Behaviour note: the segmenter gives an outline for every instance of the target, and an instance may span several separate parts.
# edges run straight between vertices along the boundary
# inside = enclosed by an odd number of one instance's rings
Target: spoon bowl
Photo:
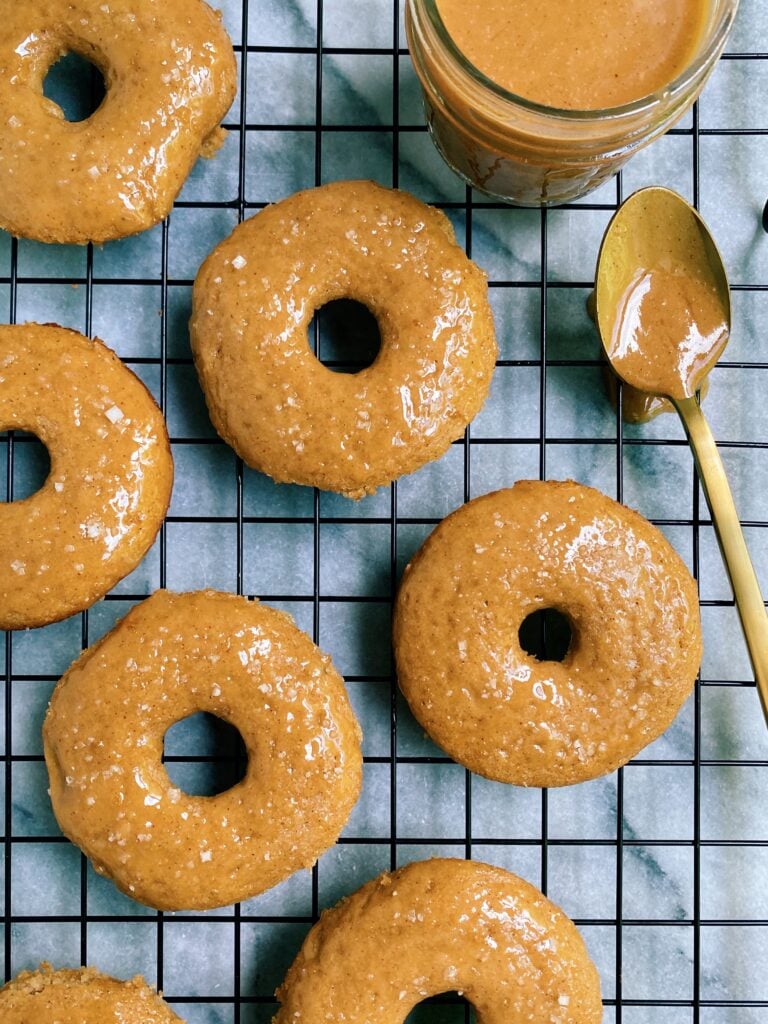
[[[722,258],[701,216],[681,197],[667,188],[653,187],[634,194],[619,209],[609,225],[598,256],[595,291],[595,319],[607,359],[620,380],[643,392],[669,399],[683,422],[710,509],[744,631],[765,716],[768,723],[768,616],[717,446],[702,412],[697,394],[727,344],[731,325],[730,291]]]
[[[595,298],[597,324],[607,357],[622,380],[641,391],[678,399],[690,397],[700,388],[705,377],[718,360],[729,339],[731,320],[730,290],[721,255],[699,213],[676,193],[659,186],[635,192],[621,207],[608,227],[598,258]]]

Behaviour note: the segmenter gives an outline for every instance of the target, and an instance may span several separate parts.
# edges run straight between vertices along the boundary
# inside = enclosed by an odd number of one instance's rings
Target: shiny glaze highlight
[[[214,427],[247,463],[281,482],[302,483],[358,498],[442,455],[480,408],[487,394],[497,352],[485,276],[456,244],[451,225],[442,213],[407,194],[366,182],[339,182],[296,194],[241,224],[206,260],[195,283],[191,327],[193,353]],[[321,364],[311,349],[307,331],[317,309],[337,298],[354,299],[366,305],[377,318],[381,334],[381,349],[373,365],[353,375],[335,373]]]
[[[29,431],[37,436],[50,452],[51,470],[41,490],[26,499],[0,504],[0,628],[13,629],[44,625],[88,608],[138,565],[156,537],[169,503],[173,479],[173,464],[163,415],[143,383],[101,342],[53,325],[28,324],[21,326],[0,326],[0,429]]]
[[[728,310],[724,309],[717,291],[711,282],[695,275],[690,267],[666,264],[654,267],[640,267],[620,298],[606,352],[618,376],[630,384],[652,394],[681,399],[694,395],[709,371],[716,363],[729,338]]]
[[[452,514],[436,528],[405,571],[395,610],[394,641],[399,684],[413,712],[432,739],[460,763],[489,778],[519,785],[560,786],[596,778],[622,765],[665,730],[692,689],[701,658],[701,634],[696,586],[686,567],[660,532],[636,513],[592,489],[574,483],[528,482],[475,499]],[[539,661],[522,651],[517,633],[527,615],[551,607],[568,617],[574,638],[563,662]]]
[[[361,783],[360,731],[341,679],[330,661],[286,614],[244,598],[211,590],[179,595],[160,590],[136,607],[107,635],[74,662],[55,689],[42,733],[53,808],[62,831],[86,853],[96,869],[137,901],[162,910],[209,909],[251,898],[313,863],[337,839],[357,798]],[[249,757],[246,777],[231,789],[212,797],[190,796],[172,784],[162,762],[164,735],[171,726],[201,710],[233,724],[241,734]]]
[[[237,71],[233,48],[217,13],[200,0],[27,0],[5,4],[0,22],[0,226],[12,234],[45,242],[102,242],[141,232],[165,218],[199,155],[213,155],[224,137],[218,126],[236,95]],[[67,123],[60,108],[42,93],[48,69],[65,53],[76,52],[97,66],[105,78],[106,95],[98,110],[84,122]]]
[[[272,1024],[319,1024],[330,1021],[348,1024],[402,1024],[414,1006],[431,996],[458,990],[475,1007],[478,1024],[509,1024],[526,1021],[550,1024],[599,1024],[603,1016],[598,974],[573,923],[539,891],[510,872],[477,862],[447,859],[416,861],[398,871],[375,878],[322,917],[311,930],[277,994],[281,1007]]]

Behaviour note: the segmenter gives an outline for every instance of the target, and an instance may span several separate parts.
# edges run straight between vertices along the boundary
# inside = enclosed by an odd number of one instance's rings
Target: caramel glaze
[[[667,412],[673,412],[674,408],[668,400],[660,396],[645,393],[625,384],[622,393],[622,417],[625,423],[638,424],[649,422],[661,414]],[[618,403],[617,377],[608,366],[604,374],[609,397],[615,407]]]
[[[75,661],[55,689],[42,733],[53,808],[62,831],[92,859],[95,869],[136,900],[162,910],[210,909],[254,897],[301,868],[308,868],[337,839],[360,792],[362,766],[360,732],[341,679],[330,661],[286,614],[237,596],[209,591],[181,595],[159,591],[136,607],[106,636]],[[249,757],[244,781],[213,797],[189,796],[172,784],[161,762],[164,736],[169,727],[199,711],[211,713],[239,729]]]
[[[622,391],[622,418],[626,423],[635,424],[648,423],[662,413],[675,412],[674,407],[669,400],[660,396],[647,393],[625,384]],[[609,397],[615,407],[618,403],[617,376],[607,365],[604,374],[605,382]],[[701,383],[700,390],[700,397],[703,402],[709,390],[709,381],[706,377]]]
[[[442,213],[405,193],[360,181],[339,182],[296,194],[241,224],[207,259],[195,282],[191,328],[193,354],[215,428],[246,462],[279,481],[306,484],[358,498],[442,455],[481,407],[489,387],[497,352],[485,276],[456,244],[451,224]],[[307,331],[316,309],[337,298],[352,298],[366,305],[378,319],[382,347],[373,365],[353,375],[336,373],[322,365],[312,352]]]
[[[551,108],[591,110],[614,107],[646,97],[672,82],[690,64],[702,38],[710,5],[703,0],[581,0],[547,0],[546,5],[520,0],[437,0],[438,10],[449,33],[469,62],[506,90]]]
[[[165,218],[198,156],[213,154],[224,137],[219,127],[236,94],[237,70],[233,48],[217,14],[202,0],[88,0],[15,0],[4,5],[0,25],[0,226],[13,234],[46,242],[103,242],[145,230]],[[60,108],[43,94],[43,83],[50,66],[69,50],[78,53],[101,69],[107,93],[99,109],[83,123],[67,123]]]
[[[701,635],[696,585],[683,563],[660,532],[639,515],[594,490],[571,482],[520,482],[512,488],[474,499],[438,525],[406,570],[396,604],[394,638],[399,684],[414,714],[432,738],[457,761],[486,777],[519,785],[558,786],[596,778],[625,763],[666,729],[691,691],[701,659]],[[568,617],[572,631],[571,646],[562,662],[539,661],[522,650],[517,631],[528,614],[552,607]]]
[[[170,500],[174,469],[163,415],[143,384],[104,343],[52,325],[27,324],[22,326],[0,326],[0,429],[30,431],[47,446],[52,464],[49,475],[40,491],[23,500],[0,504],[0,628],[13,629],[44,625],[88,608],[138,565],[156,537]]]
[[[124,982],[107,976],[92,968],[53,971],[49,964],[42,964],[40,970],[22,972],[0,990],[0,1020],[5,1024],[182,1024],[162,998],[139,977]]]
[[[671,402],[663,396],[642,391],[625,382],[622,391],[622,418],[624,422],[637,425],[649,422],[661,414],[675,411]],[[614,407],[618,407],[618,379],[610,364],[606,363],[603,375],[605,385],[608,396]],[[705,399],[709,390],[709,381],[706,376],[697,381],[701,401]],[[587,314],[596,323],[595,297],[593,292],[586,301]]]
[[[629,384],[644,391],[680,400],[695,394],[709,370],[715,365],[729,338],[728,315],[714,285],[681,266],[665,264],[656,267],[641,267],[626,289],[619,304],[607,352],[615,371]]]
[[[278,994],[281,1007],[272,1024],[323,1024],[330,1021],[352,1024],[402,1024],[414,1006],[429,997],[457,990],[476,1008],[478,1024],[508,1024],[531,1021],[553,1024],[599,1024],[603,1016],[598,974],[573,923],[537,889],[507,871],[477,862],[436,859],[412,863],[396,872],[379,876],[321,917],[307,937]]]

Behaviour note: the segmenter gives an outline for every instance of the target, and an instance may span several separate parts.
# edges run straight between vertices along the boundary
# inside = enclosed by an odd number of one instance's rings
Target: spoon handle
[[[712,517],[724,561],[731,583],[752,664],[764,714],[768,723],[768,617],[758,581],[749,554],[723,464],[713,436],[696,398],[692,397],[674,403],[685,427]]]

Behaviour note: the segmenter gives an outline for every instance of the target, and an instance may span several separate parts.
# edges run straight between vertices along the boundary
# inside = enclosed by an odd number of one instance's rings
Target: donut
[[[702,645],[696,585],[682,561],[661,533],[639,515],[593,489],[571,482],[526,481],[471,501],[444,520],[430,536],[405,571],[396,602],[393,636],[399,684],[413,713],[432,739],[459,763],[490,779],[526,786],[560,786],[596,778],[624,764],[666,729],[692,690],[701,659]],[[571,629],[570,645],[562,661],[540,660],[524,651],[519,640],[519,627],[531,613],[553,609],[565,617]]]
[[[47,447],[52,465],[42,489],[27,499],[0,504],[0,630],[46,625],[88,608],[138,565],[158,533],[169,503],[173,479],[173,464],[163,415],[144,385],[103,342],[57,326],[32,324],[0,327],[0,430],[12,429],[33,432]]]
[[[316,1024],[338,1020],[350,1024],[402,1024],[415,1005],[430,997],[456,991],[475,1007],[478,1024],[505,1024],[526,1021],[560,1024],[599,1024],[603,1016],[598,974],[573,923],[537,889],[506,870],[476,862],[446,859],[415,862],[374,879],[320,918],[309,934],[277,994],[281,1006],[272,1024]]]
[[[210,591],[180,594],[159,591],[138,605],[104,638],[82,654],[56,686],[42,731],[53,809],[62,831],[91,859],[96,870],[137,901],[161,910],[204,910],[248,899],[270,888],[300,868],[310,868],[321,853],[336,841],[358,796],[361,783],[360,731],[341,679],[332,664],[286,614],[238,596]],[[187,795],[172,784],[161,762],[164,736],[169,727],[201,710],[212,714],[238,728],[249,758],[244,780],[214,797]]]
[[[364,181],[334,183],[292,195],[243,223],[207,258],[194,283],[191,334],[193,355],[215,429],[246,463],[279,481],[304,484],[358,498],[442,455],[479,410],[487,394],[497,352],[485,275],[463,253],[444,214],[405,193]],[[359,301],[377,317],[382,345],[373,364],[355,374],[339,374],[322,365],[311,350],[307,331],[316,309],[340,297]]]
[[[43,963],[38,971],[25,971],[0,989],[0,1018],[4,1024],[175,1024],[179,1024],[180,1019],[157,993],[140,976],[128,981],[119,981],[92,968],[53,970],[49,964]]]
[[[202,0],[40,0],[5,4],[0,29],[0,226],[14,235],[46,242],[72,243],[105,242],[143,231],[165,218],[198,157],[215,153],[225,136],[219,126],[236,94],[237,72],[233,48],[217,14]],[[43,95],[43,84],[50,67],[66,52],[75,52],[99,68],[105,80],[106,97],[91,117],[79,123],[67,122],[60,107]]]

